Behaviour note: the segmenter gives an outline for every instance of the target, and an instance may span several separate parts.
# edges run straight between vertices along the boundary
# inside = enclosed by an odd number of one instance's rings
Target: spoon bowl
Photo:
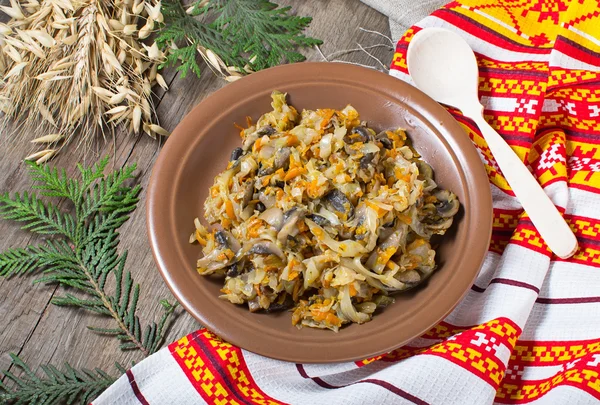
[[[478,69],[475,55],[467,43],[456,33],[438,28],[430,28],[418,32],[412,40],[408,49],[408,68],[414,81],[420,89],[440,103],[455,107],[459,104],[464,104],[463,100],[467,98],[473,102],[477,102],[478,86]]]

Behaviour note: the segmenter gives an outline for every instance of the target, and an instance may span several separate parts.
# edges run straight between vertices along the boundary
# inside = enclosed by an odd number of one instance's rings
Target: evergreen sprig
[[[165,300],[160,301],[164,310],[158,323],[152,322],[143,327],[136,312],[140,294],[140,286],[134,283],[131,273],[125,270],[127,251],[119,255],[117,248],[119,241],[118,228],[129,218],[129,214],[136,208],[141,187],[126,185],[134,176],[135,164],[104,174],[109,158],[105,158],[91,167],[79,166],[80,180],[67,176],[66,172],[28,162],[35,189],[43,197],[61,197],[73,205],[71,212],[62,212],[55,203],[43,200],[35,193],[0,194],[0,217],[23,223],[22,228],[42,235],[54,235],[54,239],[48,240],[39,245],[12,249],[0,254],[0,276],[10,277],[41,271],[42,276],[34,282],[58,284],[85,293],[77,295],[70,293],[52,298],[52,303],[61,306],[74,306],[93,312],[112,317],[115,323],[113,328],[88,327],[93,331],[114,336],[121,341],[122,350],[137,349],[147,356],[157,351],[162,343],[165,327],[176,306]],[[114,280],[115,287],[113,293],[106,286],[109,279]]]
[[[41,365],[43,376],[39,377],[28,365],[16,355],[11,353],[12,364],[20,368],[22,373],[18,376],[9,371],[1,372],[6,378],[15,384],[12,390],[0,381],[0,403],[18,405],[49,405],[61,403],[69,405],[78,403],[82,405],[88,404],[117,379],[98,368],[91,370],[85,369],[77,370],[66,362],[62,370],[52,365]],[[120,373],[125,372],[121,365],[115,364]]]
[[[300,47],[309,47],[320,44],[321,40],[305,36],[303,32],[311,22],[313,18],[290,15],[290,7],[280,7],[276,4],[266,0],[198,0],[186,11],[180,0],[163,0],[162,7],[165,22],[159,31],[156,40],[159,46],[164,50],[169,48],[164,66],[180,64],[177,69],[185,76],[190,70],[200,77],[201,69],[197,61],[197,49],[201,47],[212,50],[222,59],[225,64],[243,71],[246,66],[255,71],[274,66],[284,62],[295,62],[302,61],[306,58],[296,50]],[[176,44],[180,48],[172,49],[172,44]]]

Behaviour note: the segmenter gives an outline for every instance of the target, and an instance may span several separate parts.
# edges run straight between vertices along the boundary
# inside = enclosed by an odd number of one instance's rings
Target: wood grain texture
[[[112,320],[77,310],[53,306],[49,303],[53,295],[64,293],[64,288],[32,284],[34,277],[0,279],[0,315],[5,326],[0,332],[0,369],[8,368],[10,361],[8,353],[17,353],[33,367],[49,362],[60,364],[66,361],[77,367],[98,367],[114,373],[114,361],[127,365],[144,359],[139,352],[121,352],[115,339],[97,335],[85,329],[87,325],[110,327]],[[108,142],[98,146],[97,155],[109,154],[115,158],[110,163],[116,167],[133,162],[138,164],[137,178],[144,188],[138,208],[121,230],[121,249],[129,249],[127,266],[136,281],[142,285],[139,309],[139,314],[143,322],[158,319],[161,313],[159,300],[163,298],[174,300],[156,269],[151,253],[146,232],[145,209],[146,189],[153,165],[161,147],[160,143],[144,135],[134,136],[125,132],[117,134],[117,143]],[[308,31],[309,35],[323,39],[322,51],[326,55],[345,49],[357,48],[357,42],[364,46],[387,43],[382,37],[360,31],[359,26],[389,35],[387,18],[356,0],[279,0],[280,5],[291,5],[297,14],[313,16],[313,21]],[[226,84],[206,71],[201,80],[189,75],[184,79],[175,76],[173,70],[164,74],[172,86],[168,92],[159,94],[157,112],[161,125],[170,132],[197,103]],[[28,142],[15,142],[0,134],[0,192],[30,190],[30,182],[21,159],[33,149]],[[41,239],[19,229],[14,223],[0,221],[0,251],[39,242]],[[199,324],[179,308],[178,316],[166,337],[166,344],[198,328]],[[77,161],[83,160],[83,151],[71,151],[60,155],[51,163],[73,172]],[[341,59],[374,66],[378,63],[363,52],[338,57]],[[392,47],[380,47],[370,52],[388,66],[392,56]],[[314,49],[304,51],[309,60],[322,61],[320,54]],[[32,139],[34,134],[21,134],[24,138]]]

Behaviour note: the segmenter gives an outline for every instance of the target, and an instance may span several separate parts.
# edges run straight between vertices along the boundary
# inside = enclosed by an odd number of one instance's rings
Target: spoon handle
[[[488,124],[480,113],[474,113],[468,114],[468,110],[462,112],[475,121],[479,128],[505,178],[540,234],[550,249],[559,257],[565,259],[572,256],[576,251],[578,246],[576,237],[555,206],[537,181],[524,164],[502,137]]]

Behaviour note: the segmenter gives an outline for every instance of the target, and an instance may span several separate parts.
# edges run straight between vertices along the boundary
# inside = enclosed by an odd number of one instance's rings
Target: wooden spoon
[[[408,47],[407,58],[409,72],[416,86],[438,102],[457,108],[466,116],[475,121],[504,176],[536,228],[550,249],[560,258],[570,258],[577,250],[577,239],[553,203],[533,176],[507,143],[483,118],[483,106],[479,103],[478,92],[479,73],[475,56],[467,42],[454,32],[439,28],[426,28],[415,34]]]

